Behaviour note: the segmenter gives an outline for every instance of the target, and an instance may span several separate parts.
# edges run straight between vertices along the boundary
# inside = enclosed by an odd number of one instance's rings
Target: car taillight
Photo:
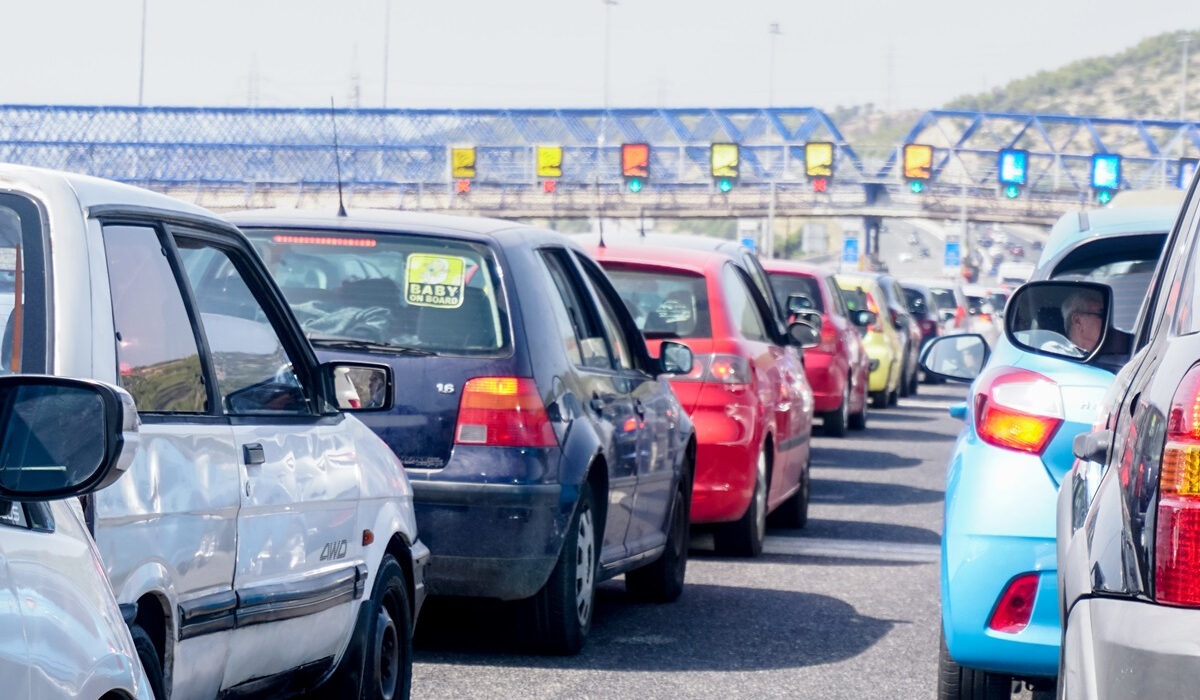
[[[751,380],[749,361],[737,355],[719,354],[699,355],[695,356],[692,372],[686,375],[676,375],[671,377],[671,381],[685,381],[712,382],[726,384],[748,384]]]
[[[1166,442],[1161,463],[1160,496],[1157,514],[1155,557],[1156,585],[1156,599],[1159,603],[1195,607],[1200,606],[1200,364],[1186,372],[1172,400],[1167,422]]]
[[[541,398],[533,379],[510,377],[477,377],[467,381],[462,391],[454,440],[458,444],[523,447],[550,447],[558,444]]]
[[[961,306],[957,306],[954,318],[953,327],[956,328],[962,328],[967,316],[965,308]]]
[[[930,336],[938,334],[938,326],[935,320],[926,318],[919,321],[923,336]]]
[[[832,320],[828,314],[822,314],[822,326],[820,334],[820,343],[817,349],[818,351],[832,354],[837,352],[837,331],[833,324]]]
[[[878,320],[880,312],[879,308],[871,294],[867,293],[866,296],[867,310],[875,314]],[[880,329],[874,322],[866,326],[867,332],[878,332]]]
[[[982,321],[988,323],[992,323],[992,318],[990,314],[986,313],[981,313],[977,317]]]
[[[1064,420],[1064,414],[1061,393],[1057,384],[1047,377],[1030,371],[1008,367],[999,367],[984,373],[978,381],[979,390],[975,400],[976,431],[985,442],[1000,447],[1037,454],[1042,452]]]
[[[1017,633],[1023,630],[1030,622],[1037,591],[1038,573],[1027,573],[1015,577],[1005,589],[988,623],[989,628],[1002,633]]]

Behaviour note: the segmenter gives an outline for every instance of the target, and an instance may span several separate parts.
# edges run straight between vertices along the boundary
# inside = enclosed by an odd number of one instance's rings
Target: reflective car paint
[[[886,314],[887,302],[883,292],[872,278],[839,272],[835,277],[842,290],[851,291],[861,288],[869,294],[880,310],[876,322],[871,329],[866,330],[863,336],[863,346],[874,367],[869,373],[869,390],[873,393],[890,395],[894,392],[898,392],[903,370],[903,347],[900,335],[891,322],[890,317]]]

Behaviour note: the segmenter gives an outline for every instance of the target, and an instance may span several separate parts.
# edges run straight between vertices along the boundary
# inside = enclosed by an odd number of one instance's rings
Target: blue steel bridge
[[[340,164],[348,205],[476,213],[503,217],[644,216],[862,216],[871,218],[914,217],[1048,223],[1067,207],[1095,202],[1089,175],[1093,153],[1121,155],[1121,189],[1176,187],[1183,160],[1200,155],[1200,135],[1195,122],[932,110],[923,115],[899,144],[857,150],[823,111],[811,108],[682,109],[454,110],[358,109],[336,111]],[[87,173],[164,191],[218,210],[256,206],[330,206],[336,195],[334,125],[330,109],[68,106],[0,105],[0,160]],[[910,192],[898,155],[904,142],[933,145],[932,176],[920,194]],[[997,158],[1002,148],[1027,150],[1029,181],[1015,200],[1005,197],[997,178]],[[649,176],[644,190],[629,192],[621,175],[620,150],[623,143],[650,144]],[[710,169],[711,143],[740,145],[740,175],[729,193],[718,191]],[[835,144],[833,171],[824,192],[816,192],[806,174],[805,144],[816,140]],[[450,148],[474,146],[477,172],[465,194],[450,173]],[[537,173],[537,146],[562,146],[562,173],[549,193]]]

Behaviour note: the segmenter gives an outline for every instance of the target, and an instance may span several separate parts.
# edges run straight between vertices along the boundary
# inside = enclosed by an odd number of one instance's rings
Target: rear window
[[[946,288],[934,288],[930,290],[934,305],[940,310],[944,309],[957,310],[957,302],[953,290]]]
[[[1165,233],[1105,237],[1078,247],[1057,264],[1049,278],[1093,281],[1108,284],[1113,290],[1112,322],[1117,328],[1128,331],[1133,329],[1137,315],[1146,296],[1165,241]]]
[[[910,313],[925,316],[929,311],[924,293],[919,290],[914,289],[904,288],[904,292],[907,299],[907,307]]]
[[[841,288],[840,291],[842,298],[849,311],[853,311],[868,310],[868,294],[860,287],[852,290]]]
[[[450,355],[496,355],[509,348],[507,311],[493,254],[486,246],[457,240],[414,234],[378,235],[324,231],[270,230],[246,231],[274,277],[303,329],[316,346],[352,348],[346,341],[375,345],[381,351],[410,349]]]
[[[602,263],[613,285],[645,337],[649,339],[676,338],[707,338],[712,336],[706,279],[702,275],[656,269],[637,268]]]
[[[769,278],[780,309],[788,309],[788,297],[794,294],[805,295],[812,303],[812,309],[823,313],[825,310],[819,284],[815,278],[803,275],[776,273],[769,273]]]

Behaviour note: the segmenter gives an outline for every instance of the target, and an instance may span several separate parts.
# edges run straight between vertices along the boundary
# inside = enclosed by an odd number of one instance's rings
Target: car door
[[[241,482],[232,429],[217,407],[214,380],[198,328],[194,305],[188,299],[173,241],[162,223],[140,218],[123,220],[114,216],[99,222],[108,281],[93,287],[92,293],[111,302],[114,362],[119,383],[134,399],[140,416],[139,445],[127,474],[120,482],[95,494],[95,538],[119,604],[132,605],[145,595],[138,625],[161,627],[146,633],[178,635],[178,647],[165,658],[175,697],[213,696],[220,688],[237,601],[233,586]],[[195,657],[207,660],[201,664],[184,662]],[[150,610],[152,596],[162,610]],[[164,631],[162,619],[173,620]]]
[[[558,293],[554,304],[570,361],[575,367],[576,392],[606,449],[609,478],[609,491],[601,556],[601,562],[611,562],[628,556],[626,541],[633,517],[638,474],[640,419],[635,410],[630,383],[615,366],[602,321],[579,270],[564,247],[543,247],[539,252],[552,281],[551,293]]]
[[[340,414],[324,415],[298,339],[282,321],[282,300],[271,296],[251,258],[251,251],[232,237],[196,230],[176,229],[174,239],[194,297],[214,374],[217,405],[230,422],[237,450],[240,505],[237,521],[237,555],[233,582],[238,596],[237,623],[224,676],[224,687],[292,669],[304,663],[337,655],[353,624],[355,599],[361,596],[367,573],[362,558],[363,533],[358,531],[359,469],[353,439]]]
[[[30,696],[30,679],[32,667],[20,603],[20,596],[12,581],[8,560],[10,550],[22,548],[23,541],[29,539],[29,525],[24,506],[18,503],[0,500],[0,676],[5,682],[5,693],[14,698],[24,698]]]
[[[661,546],[666,540],[666,525],[676,483],[678,456],[672,453],[671,415],[672,403],[666,394],[669,390],[636,364],[633,348],[642,340],[628,315],[627,309],[595,263],[580,255],[576,259],[585,273],[585,279],[596,304],[613,356],[617,380],[630,395],[636,420],[637,441],[636,470],[637,476],[633,512],[626,540],[631,556]]]

